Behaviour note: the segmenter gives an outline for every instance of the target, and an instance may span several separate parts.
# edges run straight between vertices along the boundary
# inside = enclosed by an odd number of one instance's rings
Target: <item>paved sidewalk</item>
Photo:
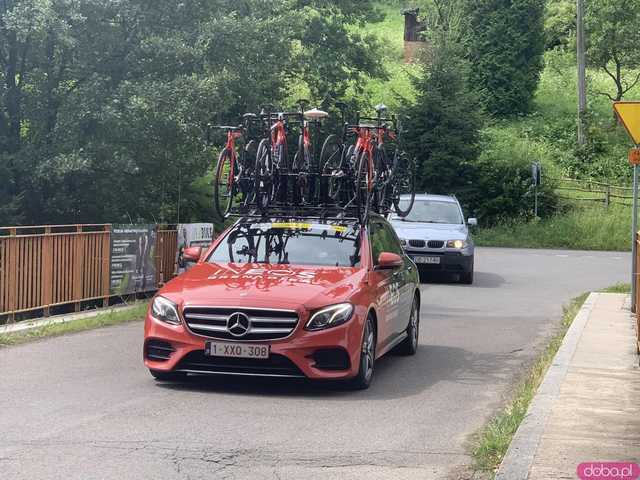
[[[635,326],[628,307],[628,296],[623,294],[592,293],[576,318],[527,413],[498,472],[497,478],[506,480],[575,479],[577,464],[592,461],[627,461],[640,462],[640,372],[635,344]]]

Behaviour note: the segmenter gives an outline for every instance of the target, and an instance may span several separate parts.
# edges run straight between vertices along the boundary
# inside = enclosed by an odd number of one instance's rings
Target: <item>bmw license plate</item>
[[[417,264],[440,264],[441,258],[438,256],[415,256],[414,258],[413,256],[413,261]]]
[[[265,359],[269,358],[270,346],[261,344],[244,344],[220,342],[206,342],[205,349],[205,355],[222,357],[243,358],[250,358]]]

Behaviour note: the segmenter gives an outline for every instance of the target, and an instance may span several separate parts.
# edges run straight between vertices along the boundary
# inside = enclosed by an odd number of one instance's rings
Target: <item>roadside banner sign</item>
[[[154,225],[114,225],[111,234],[110,292],[113,295],[122,295],[149,291],[157,289],[156,278],[155,253],[156,233]]]
[[[614,102],[614,110],[617,116],[625,128],[635,145],[640,145],[640,101],[622,101],[618,102]]]

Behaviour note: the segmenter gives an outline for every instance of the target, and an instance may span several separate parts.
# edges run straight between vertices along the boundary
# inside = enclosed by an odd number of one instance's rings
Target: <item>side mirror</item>
[[[477,226],[478,224],[477,218],[469,218],[467,222],[469,226]]]
[[[186,262],[194,262],[194,263],[199,261],[202,254],[202,247],[195,246],[193,247],[189,247],[184,249],[183,254],[183,260]]]
[[[397,254],[389,252],[381,252],[378,258],[378,262],[377,269],[381,270],[388,269],[392,269],[400,267],[404,264],[403,260],[401,256]]]

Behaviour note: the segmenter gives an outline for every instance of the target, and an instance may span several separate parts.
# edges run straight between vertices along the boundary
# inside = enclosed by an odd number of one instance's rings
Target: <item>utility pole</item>
[[[586,138],[584,128],[584,117],[586,110],[586,67],[585,44],[584,19],[584,0],[577,0],[577,52],[578,74],[578,131],[577,138],[579,146],[586,144]]]

